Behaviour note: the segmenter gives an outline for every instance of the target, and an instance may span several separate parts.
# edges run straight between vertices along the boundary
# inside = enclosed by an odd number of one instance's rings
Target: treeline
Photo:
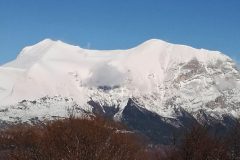
[[[181,137],[180,143],[169,146],[155,146],[149,145],[143,137],[134,133],[128,131],[124,126],[119,123],[101,118],[84,119],[74,118],[68,118],[68,119],[52,121],[45,124],[33,125],[17,125],[5,130],[0,133],[0,159],[8,160],[92,160],[240,160],[240,124],[238,123],[232,128],[228,135],[224,136],[219,136],[211,132],[205,127],[198,125],[192,127],[192,129],[185,132],[184,136]]]

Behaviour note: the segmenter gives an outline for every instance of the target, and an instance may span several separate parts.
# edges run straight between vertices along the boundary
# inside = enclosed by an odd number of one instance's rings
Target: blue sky
[[[165,40],[169,42],[189,45],[198,48],[204,48],[212,50],[218,50],[228,55],[234,59],[240,61],[240,0],[145,0],[0,0],[0,65],[10,60],[15,59],[20,50],[25,46],[34,44],[46,38],[50,38],[56,40],[61,40],[85,48],[89,47],[93,49],[124,49],[133,47],[146,40],[153,38]]]

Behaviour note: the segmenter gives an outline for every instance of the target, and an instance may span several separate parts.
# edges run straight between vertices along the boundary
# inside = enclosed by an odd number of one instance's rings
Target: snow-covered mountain
[[[67,108],[74,106],[78,108],[81,115],[93,113],[104,114],[123,121],[128,119],[125,114],[128,106],[137,106],[138,110],[150,113],[159,117],[169,125],[175,127],[184,126],[179,117],[189,116],[193,119],[201,123],[211,123],[214,121],[223,121],[226,115],[233,118],[239,117],[240,113],[240,73],[232,59],[220,52],[194,48],[182,45],[177,45],[154,39],[147,41],[140,45],[134,48],[126,50],[107,50],[102,51],[85,49],[58,41],[47,39],[35,45],[24,48],[15,60],[0,67],[0,119],[3,121],[28,121],[35,118],[42,119],[53,117],[63,117],[67,115]]]

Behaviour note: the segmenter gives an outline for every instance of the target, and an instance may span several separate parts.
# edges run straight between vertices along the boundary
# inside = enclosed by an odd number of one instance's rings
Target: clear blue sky
[[[15,58],[21,49],[25,46],[34,44],[46,38],[50,38],[56,40],[60,40],[86,48],[89,46],[94,49],[123,49],[130,48],[148,39],[155,38],[165,40],[169,42],[189,45],[198,48],[204,48],[212,50],[218,50],[227,54],[236,60],[240,61],[240,0],[0,0],[0,65]]]

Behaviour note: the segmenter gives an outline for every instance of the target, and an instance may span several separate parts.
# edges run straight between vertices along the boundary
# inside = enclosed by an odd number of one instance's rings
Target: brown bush
[[[16,126],[1,133],[0,140],[0,154],[5,155],[4,159],[21,160],[27,160],[31,159],[36,160],[77,160],[77,159],[84,160],[123,160],[146,159],[145,154],[144,147],[139,137],[132,133],[125,132],[123,127],[117,123],[98,118],[91,120],[70,118],[69,119],[54,121],[42,126],[34,126],[24,125]]]
[[[240,124],[238,121],[237,123],[231,130],[229,134],[226,138],[225,141],[226,141],[225,144],[226,144],[228,148],[228,152],[229,152],[228,154],[231,160],[240,160]]]
[[[43,125],[36,125],[32,126],[28,125],[20,125],[12,127],[4,131],[0,132],[0,159],[21,160],[88,160],[240,160],[240,125],[238,122],[227,137],[222,137],[220,138],[215,135],[210,133],[206,128],[199,125],[195,126],[182,137],[180,145],[166,146],[157,145],[157,146],[152,145],[146,146],[141,137],[133,133],[129,132],[119,123],[100,118],[86,119],[70,118],[68,119],[53,121]]]
[[[179,140],[181,144],[177,145],[173,145],[166,148],[162,153],[158,160],[240,160],[240,123],[236,121],[236,124],[229,130],[228,134],[224,136],[222,135],[213,134],[208,128],[204,126],[198,125],[193,126],[190,130],[185,132],[182,139]],[[159,153],[158,151],[154,154]]]

